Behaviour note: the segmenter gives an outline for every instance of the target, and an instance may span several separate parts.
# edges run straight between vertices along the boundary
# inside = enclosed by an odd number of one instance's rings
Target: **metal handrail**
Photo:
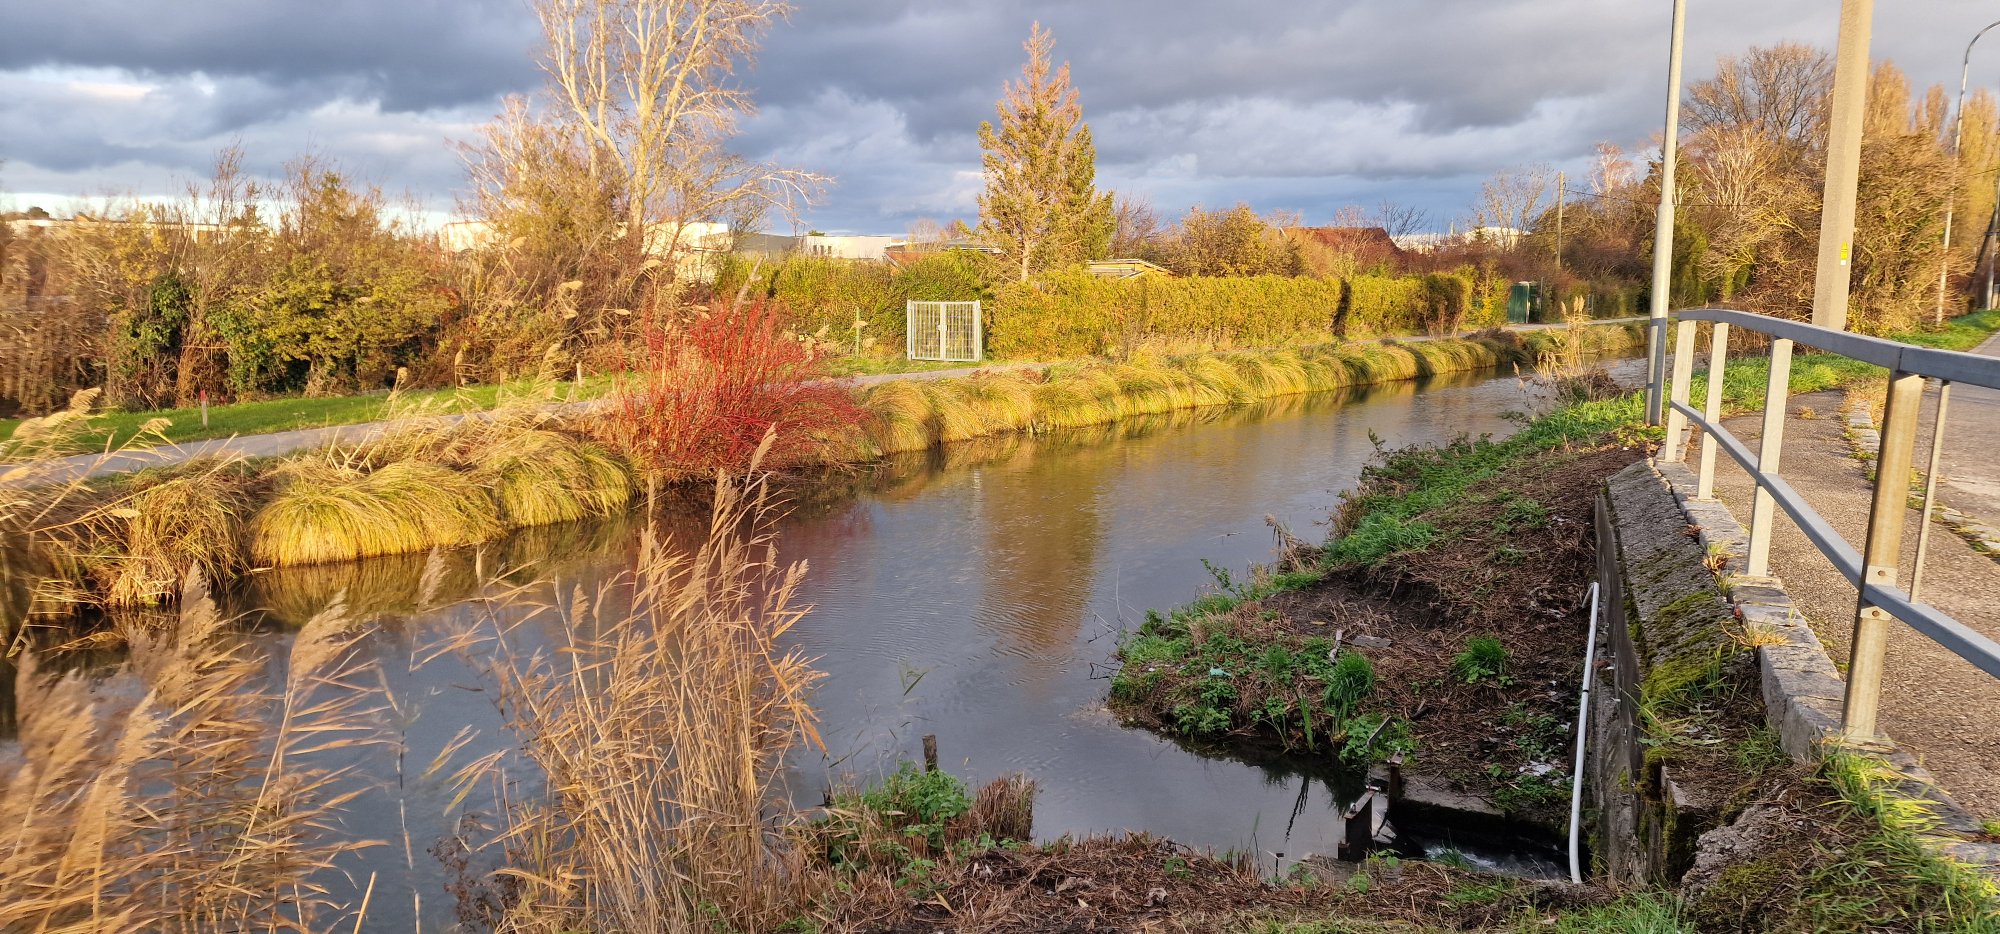
[[[2000,389],[2000,367],[1993,358],[1970,353],[1926,347],[1737,310],[1717,308],[1690,308],[1675,313],[1682,323],[1704,321],[1725,323],[1883,367],[1954,382]]]
[[[1666,438],[1660,459],[1672,463],[1685,459],[1686,431],[1695,430],[1703,437],[1696,498],[1713,499],[1715,454],[1727,453],[1756,483],[1746,560],[1750,576],[1768,575],[1770,536],[1776,510],[1782,509],[1836,570],[1858,589],[1858,597],[1842,728],[1849,742],[1874,742],[1888,621],[1899,621],[1994,677],[2000,677],[2000,643],[1972,629],[1896,585],[1918,420],[1926,379],[1940,380],[1940,410],[1932,435],[1932,471],[1944,435],[1943,402],[1954,382],[2000,389],[2000,359],[1919,346],[1731,309],[1699,308],[1679,311],[1672,374],[1662,371],[1650,391],[1666,401]],[[1780,474],[1785,412],[1793,344],[1801,344],[1886,368],[1890,389],[1884,414],[1866,543],[1857,550]],[[1756,453],[1721,425],[1721,383],[1728,356],[1728,332],[1734,326],[1772,337],[1761,439]],[[1709,392],[1701,410],[1689,405],[1698,322],[1711,322]],[[1929,519],[1934,483],[1927,482],[1922,514]],[[1917,577],[1925,554],[1920,538]]]

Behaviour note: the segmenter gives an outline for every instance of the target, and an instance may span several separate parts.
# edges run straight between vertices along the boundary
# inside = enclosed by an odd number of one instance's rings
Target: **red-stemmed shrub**
[[[760,301],[697,310],[684,320],[669,322],[651,316],[642,323],[634,376],[620,383],[609,408],[608,432],[638,467],[668,479],[745,470],[768,432],[774,437],[763,464],[781,466],[817,461],[856,430],[862,415],[845,384],[824,377],[811,345],[785,333],[780,310]]]

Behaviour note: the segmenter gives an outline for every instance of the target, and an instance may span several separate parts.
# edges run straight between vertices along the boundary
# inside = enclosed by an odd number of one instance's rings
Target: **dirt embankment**
[[[1156,616],[1121,648],[1124,666],[1113,686],[1114,706],[1134,722],[1180,736],[1248,751],[1334,756],[1357,768],[1402,751],[1409,770],[1512,815],[1558,826],[1568,797],[1572,727],[1588,617],[1587,590],[1595,571],[1592,507],[1602,479],[1644,455],[1639,449],[1611,442],[1509,458],[1484,442],[1394,453],[1370,471],[1339,522],[1342,538],[1321,549],[1293,552],[1273,574],[1167,616]],[[1432,503],[1394,516],[1375,507],[1423,493]]]

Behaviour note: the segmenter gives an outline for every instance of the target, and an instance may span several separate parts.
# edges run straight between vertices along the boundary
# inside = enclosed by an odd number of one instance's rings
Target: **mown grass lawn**
[[[91,447],[126,444],[149,421],[162,417],[170,422],[163,435],[171,442],[185,442],[377,421],[400,413],[473,411],[492,409],[504,395],[531,392],[532,383],[518,383],[396,393],[380,392],[350,396],[307,398],[284,398],[210,406],[208,424],[204,427],[199,407],[134,412],[110,411],[101,414],[86,441]],[[580,388],[568,383],[557,384],[552,391],[559,400],[601,397],[613,385],[613,376],[588,378]],[[10,438],[21,420],[0,420],[0,439]]]
[[[308,398],[292,397],[210,406],[208,424],[204,428],[199,407],[145,411],[108,411],[99,416],[96,431],[86,439],[90,448],[126,444],[152,419],[165,418],[171,423],[163,434],[174,443],[372,422],[417,411],[434,413],[489,410],[504,396],[536,392],[533,382],[521,382],[396,393],[377,392],[348,396]],[[827,368],[830,376],[841,377],[935,371],[969,366],[964,364],[848,356],[832,359]],[[587,400],[605,396],[620,377],[608,374],[587,378],[580,387],[570,382],[557,383],[549,390],[558,401]],[[10,438],[22,419],[0,419],[0,441]]]

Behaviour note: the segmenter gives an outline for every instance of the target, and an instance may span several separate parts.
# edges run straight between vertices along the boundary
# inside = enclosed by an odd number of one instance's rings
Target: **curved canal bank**
[[[1198,848],[1245,851],[1263,864],[1331,852],[1350,778],[1281,761],[1258,766],[1204,756],[1160,737],[1119,725],[1102,707],[1106,660],[1120,630],[1137,625],[1147,608],[1181,604],[1214,586],[1203,562],[1235,576],[1272,553],[1267,514],[1305,536],[1327,519],[1377,447],[1512,430],[1507,413],[1529,405],[1520,381],[1488,372],[1150,417],[1101,428],[946,446],[854,475],[848,489],[806,496],[778,528],[781,557],[811,564],[799,595],[817,607],[792,633],[828,678],[815,697],[828,751],[790,762],[794,799],[814,804],[837,774],[875,775],[917,754],[921,735],[938,735],[946,767],[977,780],[1020,771],[1041,782],[1036,837],[1124,830],[1149,830]],[[353,855],[344,865],[359,880],[378,874],[377,905],[409,905],[411,892],[437,892],[447,880],[424,846],[449,830],[451,789],[435,781],[400,780],[395,763],[428,763],[468,727],[480,737],[462,756],[507,749],[510,741],[478,660],[432,648],[488,613],[517,617],[613,576],[632,561],[632,538],[616,524],[545,527],[481,548],[267,572],[229,600],[238,610],[268,609],[268,655],[283,659],[294,626],[343,595],[350,611],[374,624],[360,645],[388,691],[397,742],[343,754],[381,782],[350,807],[343,831],[396,844]],[[1470,850],[1475,859],[1533,875],[1553,869],[1542,854],[1483,850],[1488,841],[1412,829],[1412,845]],[[509,587],[548,575],[557,579],[500,600]],[[689,535],[705,520],[688,516]]]

